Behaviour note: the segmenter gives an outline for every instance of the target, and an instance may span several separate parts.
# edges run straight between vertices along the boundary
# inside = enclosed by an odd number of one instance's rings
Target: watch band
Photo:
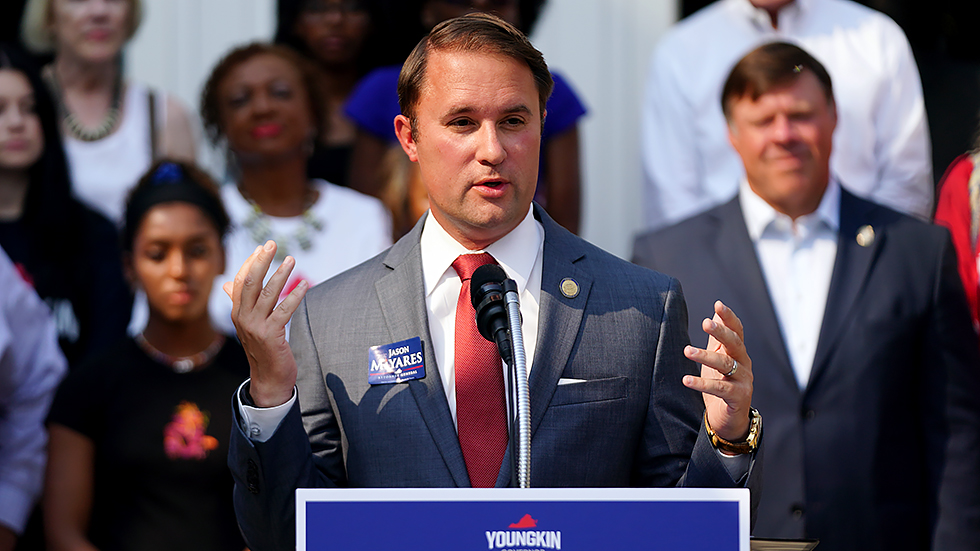
[[[749,433],[744,440],[736,442],[731,442],[720,437],[709,425],[706,411],[704,417],[704,425],[713,447],[724,452],[737,455],[751,453],[757,450],[761,436],[762,430],[762,418],[760,413],[754,408],[750,408],[750,420]]]

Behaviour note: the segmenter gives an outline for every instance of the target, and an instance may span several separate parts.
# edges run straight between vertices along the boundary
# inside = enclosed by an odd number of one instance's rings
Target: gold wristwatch
[[[705,412],[704,421],[705,428],[711,442],[712,446],[721,451],[731,454],[745,454],[755,452],[758,448],[762,433],[762,417],[756,408],[750,408],[749,416],[750,420],[749,432],[747,436],[744,440],[737,442],[730,442],[718,436],[708,423],[707,412]]]

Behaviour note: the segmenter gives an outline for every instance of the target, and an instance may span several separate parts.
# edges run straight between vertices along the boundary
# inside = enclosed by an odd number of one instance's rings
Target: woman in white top
[[[230,169],[237,181],[223,187],[223,198],[233,225],[226,246],[229,270],[216,282],[216,286],[232,279],[237,269],[259,245],[271,238],[278,243],[278,264],[287,254],[296,258],[296,265],[284,294],[304,279],[315,285],[379,253],[391,244],[391,220],[380,200],[325,181],[306,177],[306,165],[316,139],[324,130],[324,103],[311,99],[323,97],[315,69],[297,53],[282,46],[256,43],[233,50],[215,66],[202,92],[201,116],[210,139],[228,150]],[[231,302],[224,293],[212,293],[212,310],[217,325],[231,331]]]
[[[119,224],[126,194],[157,156],[193,160],[195,156],[193,131],[186,111],[172,96],[155,93],[143,85],[125,79],[122,70],[122,49],[138,28],[142,13],[141,0],[27,0],[22,23],[22,36],[26,45],[36,53],[54,53],[54,60],[43,73],[59,105],[66,152],[70,166],[74,192],[84,203]]]

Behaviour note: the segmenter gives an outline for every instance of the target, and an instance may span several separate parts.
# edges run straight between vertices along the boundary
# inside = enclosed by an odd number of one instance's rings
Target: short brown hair
[[[259,42],[253,43],[235,48],[224,56],[213,69],[204,86],[201,96],[200,112],[204,128],[210,141],[215,145],[219,145],[223,136],[223,123],[221,119],[220,102],[217,91],[226,77],[234,68],[259,55],[274,55],[294,65],[300,74],[310,108],[317,137],[324,135],[326,120],[326,107],[322,100],[325,96],[320,74],[309,61],[288,47]]]
[[[553,79],[541,52],[537,50],[519,29],[492,14],[474,12],[461,17],[450,19],[439,24],[414,48],[403,65],[398,82],[399,105],[402,114],[410,120],[413,134],[417,136],[417,107],[425,80],[428,57],[431,51],[474,52],[500,54],[526,64],[532,73],[539,96],[540,113],[543,119],[547,101],[553,89]]]
[[[746,54],[732,69],[725,83],[721,98],[722,109],[726,120],[730,120],[732,103],[738,99],[749,95],[753,101],[774,89],[790,85],[806,70],[817,77],[829,104],[834,103],[834,99],[831,79],[829,74],[822,64],[799,46],[783,42],[772,42],[763,45]]]

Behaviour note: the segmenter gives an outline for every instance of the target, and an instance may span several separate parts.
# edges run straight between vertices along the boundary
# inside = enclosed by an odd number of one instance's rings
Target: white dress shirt
[[[454,351],[455,313],[462,282],[451,265],[460,254],[490,253],[511,279],[515,280],[519,292],[522,330],[529,375],[536,343],[541,283],[544,231],[530,210],[524,220],[510,233],[481,251],[469,251],[449,235],[430,214],[425,221],[420,241],[423,277],[430,334],[438,367],[454,422],[456,418]],[[504,382],[508,380],[505,365]]]
[[[848,0],[796,0],[778,12],[778,29],[773,28],[768,12],[753,7],[749,0],[720,0],[676,24],[659,43],[651,59],[642,112],[642,150],[645,178],[644,217],[651,230],[689,217],[733,198],[745,169],[729,142],[720,100],[724,82],[737,60],[762,43],[780,40],[799,44],[825,66],[832,79],[838,114],[830,169],[856,194],[924,219],[931,214],[933,199],[930,144],[919,75],[907,40],[901,29],[885,15]]]
[[[800,390],[805,388],[809,379],[821,328],[837,251],[841,189],[835,178],[831,180],[816,211],[793,220],[789,216],[780,213],[752,191],[747,182],[743,178],[739,191],[739,199],[749,235],[754,245]]]

